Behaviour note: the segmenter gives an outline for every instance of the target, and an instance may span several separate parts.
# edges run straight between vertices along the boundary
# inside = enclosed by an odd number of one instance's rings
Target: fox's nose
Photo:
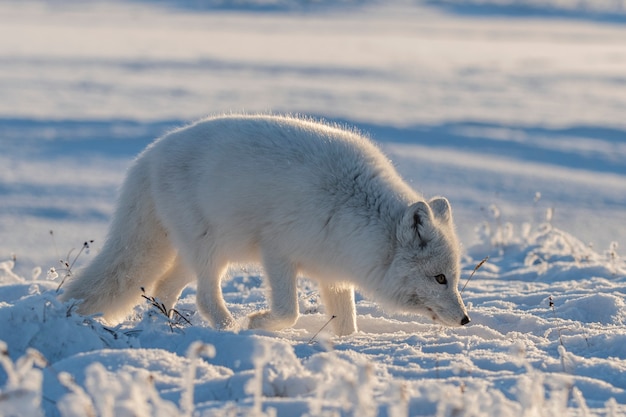
[[[465,314],[460,323],[461,325],[465,325],[469,323],[470,323],[471,319],[466,315]]]

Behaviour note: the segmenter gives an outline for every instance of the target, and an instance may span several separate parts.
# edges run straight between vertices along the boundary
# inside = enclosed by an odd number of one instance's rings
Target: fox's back
[[[154,165],[164,183],[175,182],[180,190],[180,184],[189,184],[190,180],[199,187],[209,187],[214,191],[224,192],[224,199],[229,195],[259,203],[263,201],[279,199],[287,193],[294,197],[301,193],[330,194],[342,200],[342,193],[353,194],[355,181],[377,178],[386,182],[399,193],[414,194],[400,178],[389,161],[371,141],[356,132],[317,122],[288,117],[274,116],[236,116],[232,115],[206,119],[188,127],[173,132],[156,143],[154,147],[157,152]]]

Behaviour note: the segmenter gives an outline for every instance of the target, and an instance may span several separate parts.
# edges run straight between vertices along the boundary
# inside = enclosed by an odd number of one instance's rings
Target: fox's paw
[[[217,330],[224,331],[228,331],[237,332],[241,330],[241,327],[239,323],[231,317],[227,317],[215,323],[215,327]]]
[[[249,320],[248,329],[262,329],[272,331],[276,331],[293,325],[297,320],[297,316],[284,316],[282,317],[274,315],[271,311],[263,311],[255,313],[248,316]]]

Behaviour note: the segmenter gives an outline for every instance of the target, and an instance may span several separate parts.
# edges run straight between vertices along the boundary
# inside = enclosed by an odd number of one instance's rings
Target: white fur
[[[451,327],[470,321],[457,288],[459,276],[459,251],[448,201],[440,197],[427,202],[402,180],[386,157],[368,140],[354,132],[306,120],[276,116],[248,116],[234,115],[206,119],[171,133],[153,143],[138,157],[127,176],[105,245],[90,265],[75,279],[68,283],[62,299],[81,299],[80,313],[102,313],[110,321],[122,320],[140,300],[142,286],[171,309],[185,286],[197,277],[197,302],[200,312],[218,329],[236,329],[236,322],[225,306],[219,282],[229,263],[262,262],[271,293],[269,310],[250,315],[249,328],[279,329],[293,325],[298,317],[296,275],[300,273],[318,280],[328,315],[338,316],[332,323],[337,334],[346,335],[357,330],[354,300],[354,287],[389,307],[409,312],[419,312]],[[434,277],[445,273],[448,283],[439,285]]]

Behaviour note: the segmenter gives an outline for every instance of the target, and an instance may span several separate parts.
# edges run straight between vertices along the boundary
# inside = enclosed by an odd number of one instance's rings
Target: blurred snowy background
[[[128,390],[128,381],[143,386],[141,374],[119,365],[126,361],[151,370],[159,396],[179,404],[184,396],[167,377],[188,367],[190,342],[199,339],[218,346],[215,361],[204,362],[206,379],[217,381],[193,404],[197,411],[249,414],[269,404],[284,415],[333,413],[356,416],[363,409],[380,411],[381,415],[404,415],[389,404],[404,404],[410,415],[624,415],[626,362],[623,247],[626,227],[626,2],[622,0],[276,1],[88,1],[0,1],[0,285],[1,335],[14,362],[31,346],[84,385],[86,362],[102,362],[112,372],[111,397]],[[464,277],[486,254],[493,257],[464,293],[472,308],[473,325],[458,331],[440,329],[421,319],[389,316],[364,299],[358,305],[363,334],[338,342],[339,356],[306,342],[324,322],[315,300],[295,330],[275,335],[215,333],[195,314],[193,329],[172,336],[165,324],[148,320],[146,310],[112,333],[92,321],[66,316],[67,307],[56,304],[49,289],[58,284],[44,282],[45,271],[91,238],[93,252],[103,242],[119,185],[130,162],[154,137],[205,115],[240,111],[300,113],[356,127],[378,141],[405,177],[426,196],[445,195],[452,203],[464,248]],[[41,399],[47,414],[58,413],[63,392],[70,393],[49,370],[44,388],[0,372],[0,398],[25,387]],[[231,308],[244,315],[263,304],[258,273],[235,271],[225,291]],[[253,369],[266,369],[265,396],[243,388]],[[368,391],[358,395],[346,388],[351,371]],[[86,381],[96,383],[107,371],[94,368]],[[180,306],[194,311],[192,287]],[[159,365],[149,366],[141,361],[150,354]],[[336,376],[323,373],[326,365],[340,370]],[[279,391],[278,385],[296,385],[293,392]],[[556,311],[548,307],[551,294],[556,298]],[[253,354],[255,346],[265,346],[264,355]],[[135,397],[134,404],[156,403]],[[271,362],[281,355],[288,364]],[[60,347],[50,342],[66,338]],[[82,254],[77,266],[90,258]]]

